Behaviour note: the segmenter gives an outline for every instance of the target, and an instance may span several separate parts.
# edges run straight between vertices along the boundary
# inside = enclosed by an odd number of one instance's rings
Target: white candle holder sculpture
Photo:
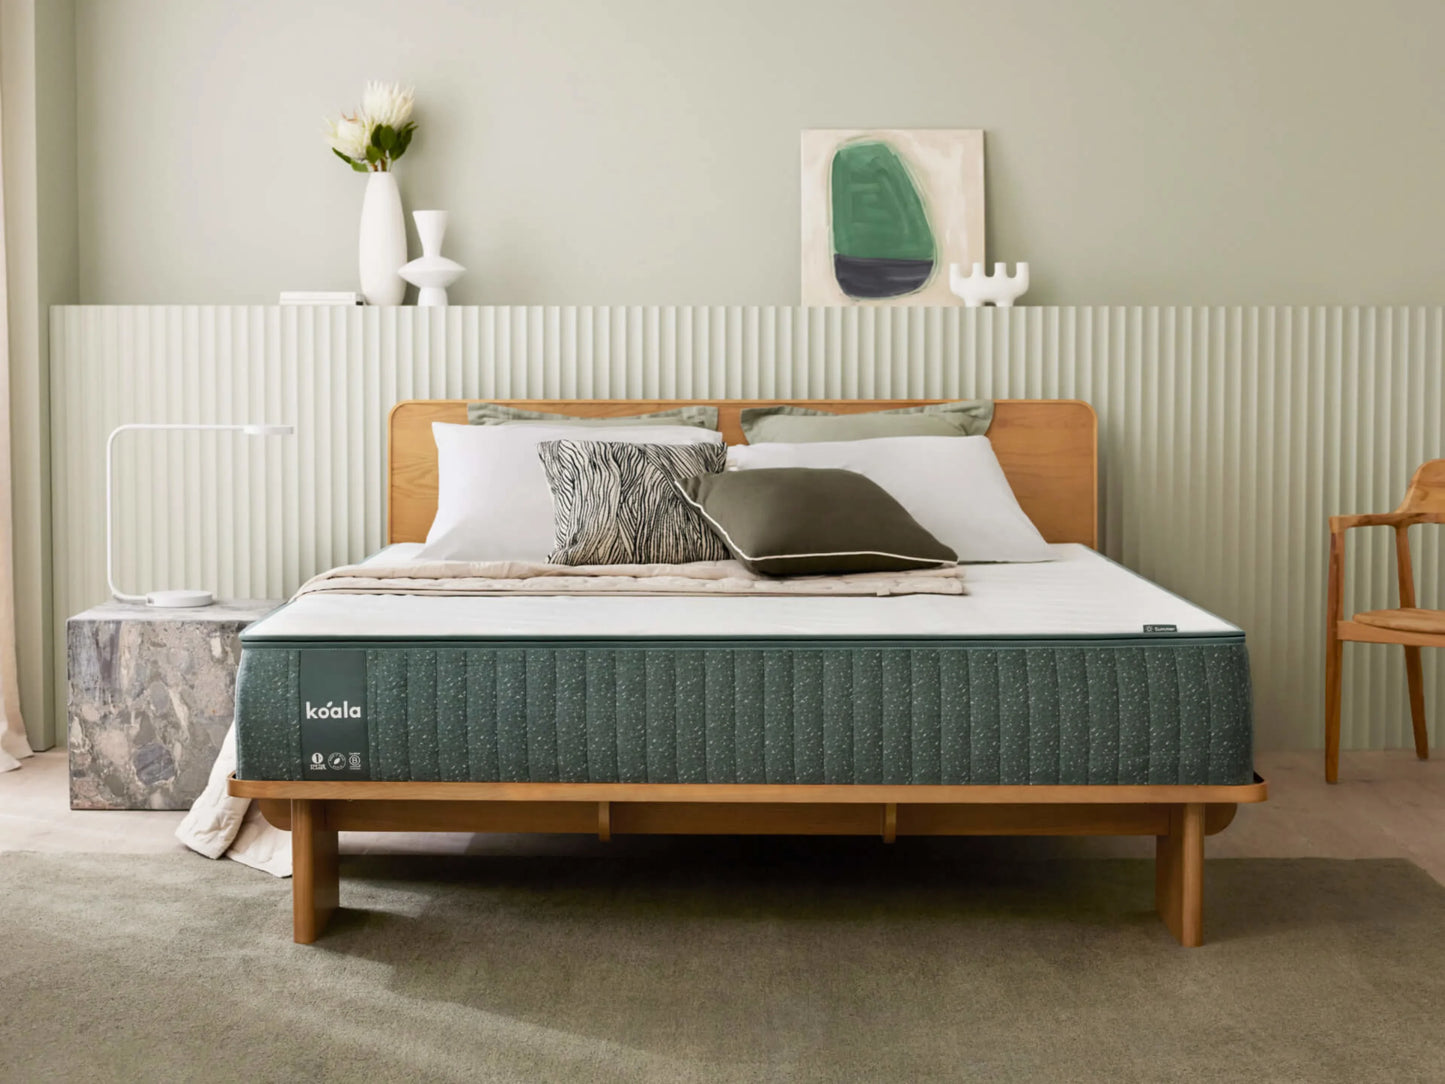
[[[444,306],[448,304],[446,289],[466,270],[458,263],[441,255],[440,251],[447,224],[447,212],[440,210],[417,210],[413,214],[424,255],[402,266],[399,273],[403,279],[419,287],[418,306]]]
[[[963,300],[967,308],[974,308],[990,302],[1001,308],[1011,307],[1016,299],[1027,291],[1030,282],[1028,262],[1016,263],[1016,273],[1012,276],[1008,275],[1005,263],[995,263],[993,274],[984,274],[984,264],[976,261],[968,275],[961,274],[961,264],[950,263],[950,291]]]

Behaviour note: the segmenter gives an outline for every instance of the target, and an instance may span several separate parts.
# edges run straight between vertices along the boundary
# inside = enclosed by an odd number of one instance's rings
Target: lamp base
[[[146,605],[157,608],[201,608],[213,604],[214,596],[212,592],[203,590],[177,589],[152,592],[146,595]]]

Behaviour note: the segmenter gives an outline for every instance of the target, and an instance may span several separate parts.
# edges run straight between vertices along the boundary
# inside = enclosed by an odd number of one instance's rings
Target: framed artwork
[[[808,129],[801,137],[802,301],[804,305],[883,304],[951,305],[962,303],[948,288],[948,264],[985,262],[983,132],[977,129]]]

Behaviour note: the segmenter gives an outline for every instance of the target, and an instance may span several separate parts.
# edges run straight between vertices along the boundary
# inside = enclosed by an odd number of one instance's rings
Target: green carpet
[[[307,948],[290,943],[290,883],[188,854],[162,857],[0,854],[0,1079],[7,1081],[597,1080],[1136,1081],[1440,1081],[1445,1074],[1445,890],[1407,861],[1248,860],[1209,863],[1205,948],[1178,949],[1152,914],[1152,864],[1133,860],[982,862],[976,849],[905,840],[890,849],[865,840],[689,840],[599,853],[345,860],[342,912],[323,942]]]

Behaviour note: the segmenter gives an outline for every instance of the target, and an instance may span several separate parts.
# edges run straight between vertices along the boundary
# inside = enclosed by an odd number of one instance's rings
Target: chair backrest
[[[1435,459],[1424,463],[1416,471],[1411,480],[1407,493],[1396,511],[1400,513],[1423,515],[1445,515],[1445,459]]]

